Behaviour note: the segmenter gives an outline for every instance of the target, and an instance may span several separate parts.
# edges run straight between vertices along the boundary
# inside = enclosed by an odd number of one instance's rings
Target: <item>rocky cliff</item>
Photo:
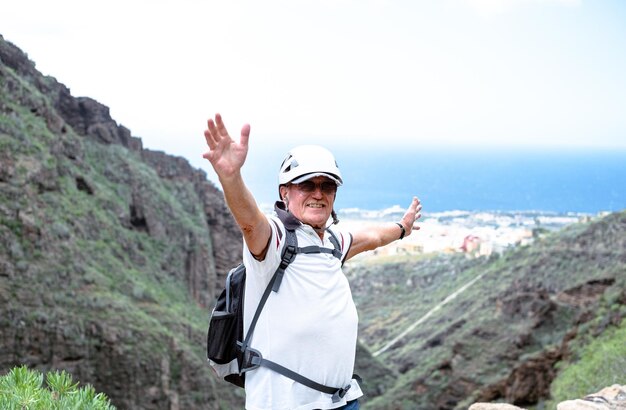
[[[41,369],[57,368],[68,369],[80,382],[92,384],[121,408],[219,408],[226,403],[241,403],[240,392],[216,382],[205,362],[203,353],[207,314],[223,274],[240,258],[241,238],[221,195],[202,171],[192,168],[186,160],[142,148],[142,141],[110,117],[108,108],[90,98],[73,98],[69,89],[52,78],[42,76],[23,52],[0,37],[0,347],[0,371],[22,364]]]

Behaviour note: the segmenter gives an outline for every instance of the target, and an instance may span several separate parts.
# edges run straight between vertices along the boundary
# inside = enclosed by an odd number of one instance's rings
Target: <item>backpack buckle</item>
[[[297,249],[295,246],[291,245],[287,245],[280,263],[280,269],[284,270],[292,262],[294,258],[297,253]]]
[[[247,347],[243,351],[242,360],[239,373],[240,375],[245,372],[256,369],[261,366],[261,363],[263,359],[260,351]]]
[[[351,384],[349,384],[343,388],[339,389],[333,394],[332,399],[333,403],[337,403],[337,402],[341,401],[351,387]]]

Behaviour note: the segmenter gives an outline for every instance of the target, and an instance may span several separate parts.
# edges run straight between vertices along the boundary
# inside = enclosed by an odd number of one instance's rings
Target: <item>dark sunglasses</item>
[[[319,188],[322,193],[331,195],[336,193],[338,187],[335,182],[329,181],[324,181],[320,183],[316,183],[310,180],[297,184],[293,184],[296,188],[302,192],[306,193],[310,193],[314,192]]]

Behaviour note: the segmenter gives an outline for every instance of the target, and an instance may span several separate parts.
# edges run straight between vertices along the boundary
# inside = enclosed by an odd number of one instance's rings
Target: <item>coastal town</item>
[[[563,214],[537,211],[495,211],[489,212],[449,211],[445,212],[423,214],[422,218],[418,221],[420,231],[400,241],[395,241],[390,245],[362,255],[366,257],[443,252],[452,253],[464,253],[471,257],[488,256],[494,253],[500,253],[506,249],[514,246],[528,244],[537,236],[547,232],[560,229],[570,224],[591,219],[596,215],[576,213]],[[338,213],[342,228],[350,230],[357,229],[384,221],[394,222],[400,220],[405,211],[398,206],[379,211],[367,211],[355,209],[342,209]]]

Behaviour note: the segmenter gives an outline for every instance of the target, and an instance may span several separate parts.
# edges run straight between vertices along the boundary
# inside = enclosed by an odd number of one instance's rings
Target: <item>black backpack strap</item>
[[[276,279],[277,271],[271,279],[264,292],[258,305],[245,338],[243,342],[236,342],[239,346],[241,351],[245,353],[246,350],[249,349],[248,345],[254,331],[257,322],[260,316],[262,310],[272,290],[272,287]],[[250,369],[243,369],[246,366],[241,366],[242,368],[242,372]]]
[[[280,286],[285,270],[290,263],[294,260],[297,253],[297,239],[295,231],[286,229],[286,243],[281,256],[281,261],[277,269],[270,280],[260,300],[245,338],[243,342],[237,342],[242,352],[244,352],[248,349],[248,345],[263,308],[271,292],[273,291],[277,292]]]
[[[342,255],[341,251],[340,251],[336,249],[331,249],[323,247],[317,246],[310,246],[306,247],[298,248],[298,253],[310,254],[321,253],[326,253],[331,254],[335,257],[339,259],[341,259]]]
[[[249,354],[247,356],[249,366],[247,370],[251,370],[261,366],[265,367],[278,373],[288,378],[317,391],[332,395],[332,400],[334,404],[340,401],[351,387],[351,383],[345,386],[340,388],[324,385],[316,382],[279,364],[270,360],[264,359],[259,351],[252,349],[248,349]]]
[[[325,229],[329,234],[329,239],[333,246],[333,249],[323,247],[314,245],[300,248],[297,249],[297,253],[311,254],[320,253],[326,253],[331,254],[335,257],[340,260],[342,259],[343,255],[339,241],[336,235],[333,231],[328,228]]]
[[[284,246],[281,258],[281,261],[277,270],[275,273],[275,278],[272,289],[274,292],[278,292],[284,275],[285,270],[288,266],[295,258],[296,254],[298,253],[297,238],[295,231],[289,229],[285,229],[286,235],[286,242]]]

